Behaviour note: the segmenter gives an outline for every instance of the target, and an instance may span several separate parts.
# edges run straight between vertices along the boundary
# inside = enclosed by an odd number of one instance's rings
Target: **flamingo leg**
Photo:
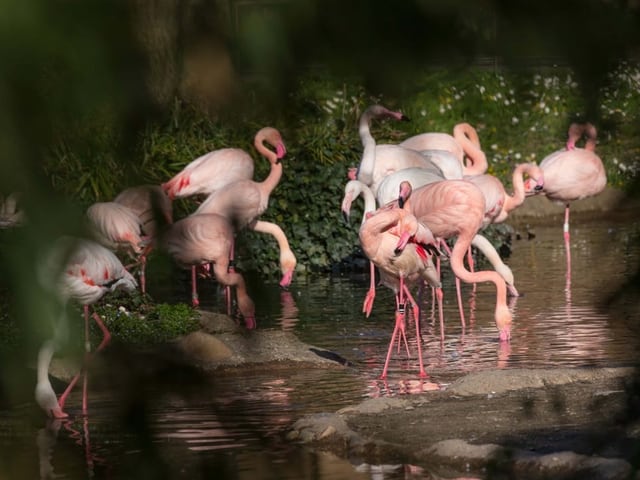
[[[143,253],[140,257],[140,270],[139,275],[141,291],[143,295],[146,294],[146,268],[147,258],[145,254]]]
[[[417,342],[417,346],[419,362],[419,374],[420,378],[426,378],[427,376],[424,368],[422,354],[421,338],[419,322],[420,312],[419,306],[415,301],[405,284],[404,288],[407,298],[412,305],[412,312],[414,317],[416,332]]]
[[[455,280],[457,297],[458,305],[461,321],[462,328],[464,329],[466,324],[465,320],[464,309],[462,304],[461,285],[460,279],[456,276]],[[451,250],[444,240],[441,240],[440,244],[446,252],[449,257],[451,257]]]
[[[87,415],[88,395],[88,388],[87,367],[92,357],[100,351],[104,349],[111,339],[111,335],[98,314],[93,312],[92,316],[98,326],[103,334],[103,338],[101,342],[92,354],[89,338],[89,308],[87,304],[82,307],[84,311],[85,331],[84,337],[85,343],[84,364],[80,372],[72,379],[62,395],[58,398],[58,404],[62,410],[69,395],[81,376],[83,377],[82,414]]]
[[[368,318],[372,310],[374,300],[376,295],[375,288],[375,264],[370,261],[370,286],[369,290],[366,295],[364,300],[362,312],[365,313],[366,317]]]
[[[469,270],[470,272],[474,272],[475,263],[474,262],[471,245],[467,251],[467,261],[469,266]],[[474,283],[472,289],[473,287],[473,291],[475,294],[476,288],[476,284]]]
[[[565,216],[563,228],[567,261],[567,274],[568,280],[570,283],[571,269],[571,259],[570,236],[570,229],[569,225],[570,207],[568,203],[565,208]]]
[[[232,312],[232,293],[230,285],[226,285],[225,290],[225,295],[227,310],[227,315],[231,316]],[[229,256],[229,263],[227,271],[230,273],[235,273],[234,246],[235,242],[232,241]]]
[[[195,309],[199,306],[199,301],[197,289],[197,274],[196,267],[195,265],[191,267],[192,293],[192,304]]]
[[[443,292],[441,287],[437,287],[439,288],[434,288],[434,296],[437,300],[439,316],[441,344],[444,344],[444,326],[443,303]]]

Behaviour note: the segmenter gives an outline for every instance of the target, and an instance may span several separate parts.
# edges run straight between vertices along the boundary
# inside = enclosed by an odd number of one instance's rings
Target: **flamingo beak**
[[[399,239],[394,252],[396,254],[398,254],[402,252],[408,243],[411,236],[408,232],[404,232]]]

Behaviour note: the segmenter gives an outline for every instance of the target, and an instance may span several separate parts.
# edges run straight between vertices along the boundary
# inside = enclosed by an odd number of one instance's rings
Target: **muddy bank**
[[[289,439],[348,458],[372,464],[410,464],[421,467],[439,478],[553,478],[632,479],[640,437],[640,425],[635,414],[637,393],[634,370],[626,368],[607,369],[508,370],[473,373],[459,379],[444,390],[409,396],[376,398],[332,413],[306,416],[295,423],[288,435]]]

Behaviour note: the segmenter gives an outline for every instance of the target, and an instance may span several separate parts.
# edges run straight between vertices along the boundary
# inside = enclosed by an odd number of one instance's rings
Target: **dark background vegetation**
[[[11,249],[2,251],[1,275],[7,295],[14,297],[16,307],[11,312],[33,330],[49,314],[38,278],[38,252],[60,233],[80,233],[84,209],[92,202],[110,199],[128,185],[163,182],[197,156],[222,146],[241,146],[253,153],[251,142],[256,131],[267,123],[281,130],[288,147],[284,177],[273,196],[267,218],[279,222],[290,237],[302,270],[324,271],[352,253],[356,238],[355,228],[341,222],[339,208],[347,167],[357,165],[361,149],[355,125],[359,114],[370,102],[381,101],[396,109],[421,110],[406,99],[430,97],[421,79],[430,78],[436,84],[476,75],[544,72],[557,67],[573,73],[580,87],[574,111],[610,133],[636,132],[624,149],[638,159],[638,115],[624,125],[602,118],[602,91],[622,59],[637,65],[640,52],[640,4],[635,0],[505,1],[474,0],[442,1],[327,0],[255,1],[95,1],[5,0],[0,18],[0,193],[19,192],[28,220]],[[249,234],[243,238],[246,266],[273,276],[278,260],[272,244]],[[559,118],[545,145],[535,145],[539,159],[562,141],[570,118]],[[410,131],[386,124],[377,126],[379,137],[391,140]],[[319,98],[331,98],[337,91],[343,100],[339,109],[326,116]],[[187,214],[194,206],[187,201],[176,203],[176,216]],[[256,159],[258,178],[266,174],[266,166]]]

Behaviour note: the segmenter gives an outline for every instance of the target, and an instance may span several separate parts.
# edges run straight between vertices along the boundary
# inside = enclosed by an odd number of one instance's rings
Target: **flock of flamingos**
[[[408,351],[405,329],[406,311],[411,312],[418,328],[419,311],[410,289],[423,282],[430,286],[438,303],[441,337],[443,333],[441,259],[447,258],[455,278],[460,306],[460,283],[494,282],[496,288],[495,321],[500,341],[509,342],[512,316],[507,304],[507,295],[518,295],[513,274],[481,232],[486,225],[505,221],[511,211],[523,203],[527,195],[542,194],[565,205],[564,238],[569,245],[569,203],[602,192],[607,182],[602,162],[595,152],[596,130],[591,124],[571,124],[565,147],[547,156],[539,165],[524,162],[513,169],[513,194],[509,195],[500,181],[486,172],[488,165],[475,129],[467,123],[458,124],[451,134],[430,132],[416,135],[398,144],[378,145],[370,131],[371,121],[385,119],[406,120],[404,114],[373,104],[360,115],[359,133],[364,149],[359,167],[348,171],[341,209],[348,218],[353,200],[362,195],[365,205],[359,232],[360,245],[371,262],[371,284],[362,306],[367,317],[372,312],[377,279],[396,294],[395,324],[382,374],[385,378],[394,344],[403,342]],[[258,153],[270,162],[271,169],[264,181],[254,181],[254,162],[250,154],[238,148],[221,148],[197,158],[163,185],[145,185],[124,190],[113,201],[95,203],[86,213],[95,235],[93,239],[61,238],[49,256],[49,272],[56,272],[56,281],[41,280],[43,284],[56,286],[54,293],[62,306],[73,300],[84,306],[86,349],[85,360],[105,347],[111,336],[97,313],[91,315],[105,336],[92,354],[88,349],[89,307],[109,292],[118,289],[145,291],[145,261],[153,247],[167,251],[181,267],[192,269],[192,304],[198,305],[196,277],[209,274],[226,287],[228,310],[234,289],[238,309],[248,329],[255,328],[255,308],[241,274],[233,269],[235,232],[245,227],[274,236],[279,245],[283,288],[290,284],[297,262],[279,225],[259,219],[267,208],[270,195],[281,179],[286,148],[280,133],[275,128],[266,127],[258,131],[253,142]],[[60,343],[56,335],[43,343],[39,355],[35,400],[48,415],[61,419],[69,415],[64,411],[65,401],[79,379],[83,378],[82,412],[87,412],[87,378],[83,369],[57,398],[48,377],[49,364]],[[172,199],[196,196],[205,197],[195,212],[175,222],[172,217]],[[475,272],[470,251],[472,244],[485,255],[495,269]],[[139,283],[115,255],[125,250],[134,257],[139,270]],[[418,340],[419,375],[426,377]],[[585,136],[584,147],[575,145]]]

